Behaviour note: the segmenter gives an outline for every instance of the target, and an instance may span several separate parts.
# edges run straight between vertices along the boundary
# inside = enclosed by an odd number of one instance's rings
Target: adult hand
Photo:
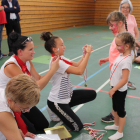
[[[99,60],[99,65],[103,65],[102,64],[107,62],[107,59],[105,58]]]
[[[19,131],[22,137],[24,138],[25,136],[20,128]]]
[[[51,62],[51,69],[55,71],[57,71],[59,67],[59,55],[57,58],[56,56],[54,57],[53,58]]]
[[[112,99],[112,97],[115,92],[113,88],[109,91],[109,95]]]
[[[15,7],[14,5],[14,9],[17,9],[16,5]]]
[[[24,135],[27,137],[33,138],[34,139],[36,135],[30,132],[28,132]]]
[[[4,8],[8,8],[7,5],[4,5]]]

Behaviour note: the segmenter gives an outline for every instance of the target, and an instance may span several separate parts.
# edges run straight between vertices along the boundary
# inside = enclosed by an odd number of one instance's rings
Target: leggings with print
[[[48,106],[62,121],[72,130],[76,131],[80,131],[83,127],[83,125],[81,121],[77,115],[75,114],[71,108],[71,107],[81,104],[94,100],[96,97],[96,92],[93,90],[74,90],[73,93],[71,100],[69,104],[65,104],[55,103],[48,100],[47,101]],[[83,114],[84,116],[84,111]]]

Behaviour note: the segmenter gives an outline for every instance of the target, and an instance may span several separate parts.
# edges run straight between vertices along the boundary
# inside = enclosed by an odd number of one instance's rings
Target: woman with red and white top
[[[85,69],[88,62],[89,57],[93,47],[91,45],[87,45],[84,47],[85,51],[85,56],[81,58],[78,62],[74,62],[69,60],[63,56],[66,48],[63,41],[60,37],[56,36],[53,36],[51,32],[43,32],[41,35],[41,39],[45,41],[45,48],[52,56],[51,60],[52,58],[58,54],[60,56],[59,65],[60,67],[52,77],[52,88],[49,95],[47,102],[48,106],[52,112],[54,112],[70,129],[75,131],[79,131],[83,128],[83,124],[80,119],[73,111],[71,107],[88,102],[94,100],[96,97],[96,92],[93,90],[83,90],[77,89],[79,90],[73,90],[69,76],[70,74],[81,75],[83,74]],[[51,70],[51,66],[50,64],[50,68]]]
[[[15,55],[11,56],[2,66],[0,70],[0,88],[5,89],[6,85],[11,78],[24,73],[34,77],[38,84],[41,91],[44,87],[45,87],[53,75],[59,67],[59,59],[55,60],[56,58],[53,59],[51,64],[51,68],[44,76],[40,76],[35,69],[32,62],[31,61],[33,58],[34,50],[34,46],[33,41],[31,37],[21,36],[15,32],[14,32],[10,34],[9,38],[9,42],[13,49],[13,51]],[[27,111],[27,113],[23,112],[17,113],[16,112],[14,113],[18,124],[18,127],[22,130],[26,137],[27,136],[32,137],[33,135],[32,133],[36,134],[38,130],[39,131],[44,131],[44,128],[46,128],[50,125],[49,124],[47,120],[37,107],[33,107],[30,111],[31,112]],[[20,116],[21,114],[21,118]]]

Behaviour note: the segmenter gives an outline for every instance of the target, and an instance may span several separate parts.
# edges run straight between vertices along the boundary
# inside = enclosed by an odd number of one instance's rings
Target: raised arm
[[[0,112],[0,130],[6,138],[8,140],[23,140],[22,136],[21,135],[16,122],[13,116],[10,112]]]
[[[56,57],[54,57],[51,63],[51,67],[49,71],[43,76],[40,76],[36,71],[32,63],[31,64],[31,75],[36,79],[40,89],[41,90],[46,86],[51,78],[58,69],[59,67],[59,56],[56,60]]]
[[[72,66],[78,67],[81,63],[83,60],[83,55],[82,57],[78,62],[70,61],[72,62]]]
[[[83,62],[80,62],[79,66],[75,67],[76,66],[69,66],[67,70],[65,71],[68,73],[70,73],[78,75],[82,75],[83,74],[88,62],[89,57],[91,52],[93,48],[91,45],[88,45],[86,49],[86,54],[84,59],[82,60],[84,61],[80,60]]]

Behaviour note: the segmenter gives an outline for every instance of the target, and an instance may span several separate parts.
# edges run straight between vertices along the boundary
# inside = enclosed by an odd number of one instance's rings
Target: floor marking
[[[95,51],[90,52],[92,53],[105,47],[111,44],[111,43],[108,44],[103,46],[99,48],[94,50]],[[83,55],[79,56],[73,59],[71,59],[72,61],[82,57],[82,56]],[[39,73],[40,74],[46,73],[49,69],[46,70]]]
[[[110,80],[109,78],[108,80],[99,87],[96,91],[97,94],[105,85],[106,87],[106,84],[108,84]],[[84,104],[81,104],[77,106],[73,111],[76,113]],[[61,121],[54,126],[54,127],[57,126],[59,126],[63,124],[63,122]]]
[[[96,72],[92,75],[87,78],[87,81],[91,78],[96,75],[101,71],[105,69],[105,68],[109,66],[109,64],[108,64]],[[47,105],[39,110],[41,111],[42,112],[46,109]],[[78,86],[82,85],[85,81],[83,80],[82,82],[77,85]],[[73,90],[77,88],[78,87],[74,87]]]
[[[108,30],[103,30],[91,33],[87,34],[85,34],[78,36],[73,37],[64,39],[62,40],[67,40],[75,38],[84,36],[93,34],[102,32],[107,31],[110,29],[106,29]],[[43,46],[45,44],[42,44],[40,45],[33,46],[36,47]]]

